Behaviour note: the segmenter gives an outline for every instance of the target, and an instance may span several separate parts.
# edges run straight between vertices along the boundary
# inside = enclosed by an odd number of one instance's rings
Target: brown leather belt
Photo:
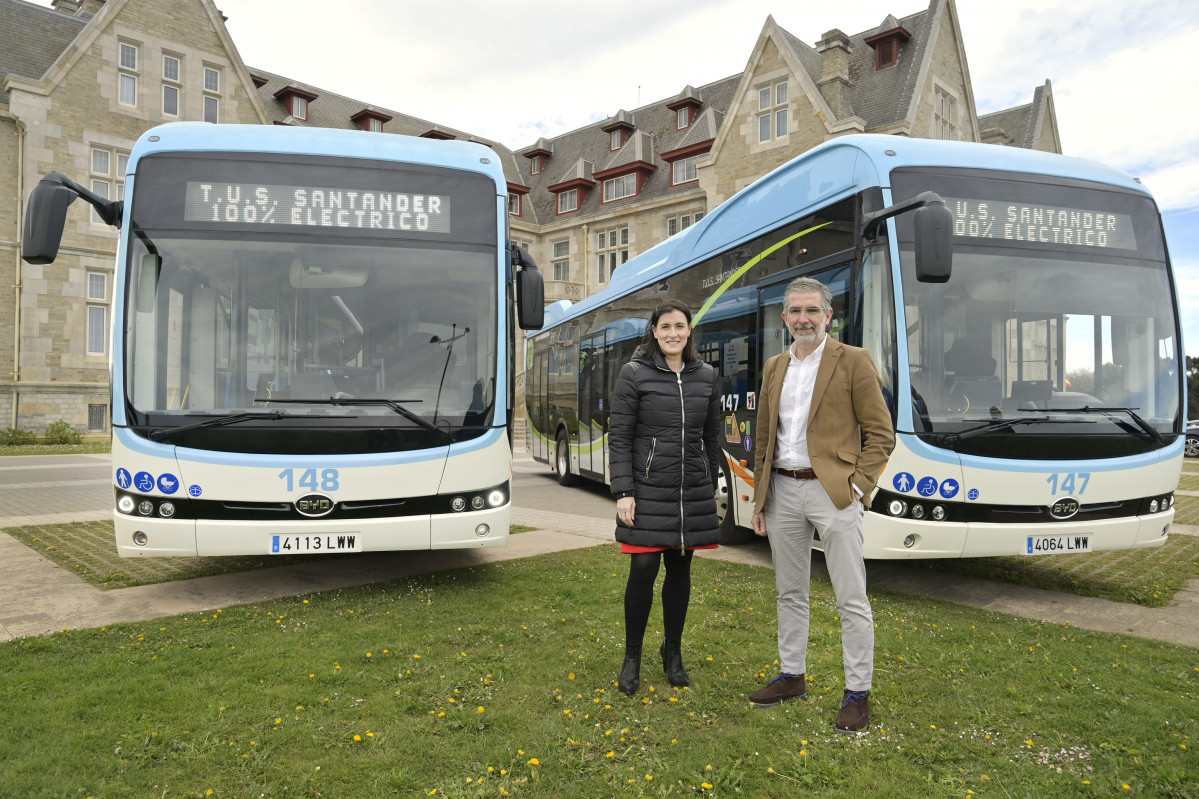
[[[798,480],[809,480],[816,479],[816,474],[812,469],[797,470],[778,468],[772,468],[772,471],[778,474]]]

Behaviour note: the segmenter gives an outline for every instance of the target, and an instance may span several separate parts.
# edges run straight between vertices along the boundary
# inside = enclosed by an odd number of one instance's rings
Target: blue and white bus
[[[496,153],[478,144],[340,130],[179,123],[154,128],[139,138],[130,155],[124,202],[107,202],[56,172],[43,179],[30,195],[22,257],[35,264],[55,260],[69,203],[80,195],[121,232],[115,281],[112,380],[114,510],[116,546],[121,556],[193,556],[350,552],[502,546],[507,542],[510,512],[514,324],[537,328],[543,319],[542,280],[526,251],[508,248],[506,182]]]
[[[1144,186],[1124,173],[1079,159],[998,146],[869,135],[840,137],[801,155],[740,192],[691,227],[619,267],[606,290],[573,306],[561,301],[549,307],[544,328],[528,342],[526,383],[529,451],[567,482],[579,477],[608,481],[606,424],[618,369],[628,360],[657,301],[680,298],[695,308],[696,349],[722,380],[725,467],[717,488],[725,542],[746,540],[752,504],[757,392],[764,362],[790,344],[781,316],[784,287],[795,277],[809,274],[832,288],[835,313],[830,335],[872,352],[892,413],[898,440],[864,523],[865,551],[870,558],[939,558],[1097,551],[1161,545],[1169,533],[1184,447],[1184,377],[1177,297],[1158,208]]]

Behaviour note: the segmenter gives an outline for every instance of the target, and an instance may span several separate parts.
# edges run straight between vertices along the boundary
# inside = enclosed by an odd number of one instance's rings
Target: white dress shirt
[[[788,348],[790,360],[784,379],[779,404],[775,447],[772,467],[787,469],[811,469],[811,461],[806,439],[812,398],[819,365],[828,339],[827,334],[812,354],[802,359],[796,356],[794,345]]]

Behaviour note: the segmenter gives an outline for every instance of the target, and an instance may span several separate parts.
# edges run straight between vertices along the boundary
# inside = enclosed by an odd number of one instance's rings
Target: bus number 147
[[[1090,473],[1062,473],[1049,475],[1045,480],[1050,486],[1051,494],[1056,494],[1080,495],[1084,493],[1090,479]]]

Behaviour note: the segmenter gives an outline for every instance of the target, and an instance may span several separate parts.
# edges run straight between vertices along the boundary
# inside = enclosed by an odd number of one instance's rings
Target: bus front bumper
[[[905,559],[983,557],[1029,555],[1030,546],[1037,550],[1034,554],[1063,554],[1159,546],[1165,543],[1175,514],[1172,509],[1152,515],[1082,522],[1064,522],[1021,525],[919,521],[868,512],[863,522],[864,556],[868,559]]]
[[[131,516],[114,511],[115,542],[120,557],[262,556],[498,547],[507,545],[511,504],[496,508],[443,515],[344,520],[306,520],[299,522],[244,521],[177,519]]]

